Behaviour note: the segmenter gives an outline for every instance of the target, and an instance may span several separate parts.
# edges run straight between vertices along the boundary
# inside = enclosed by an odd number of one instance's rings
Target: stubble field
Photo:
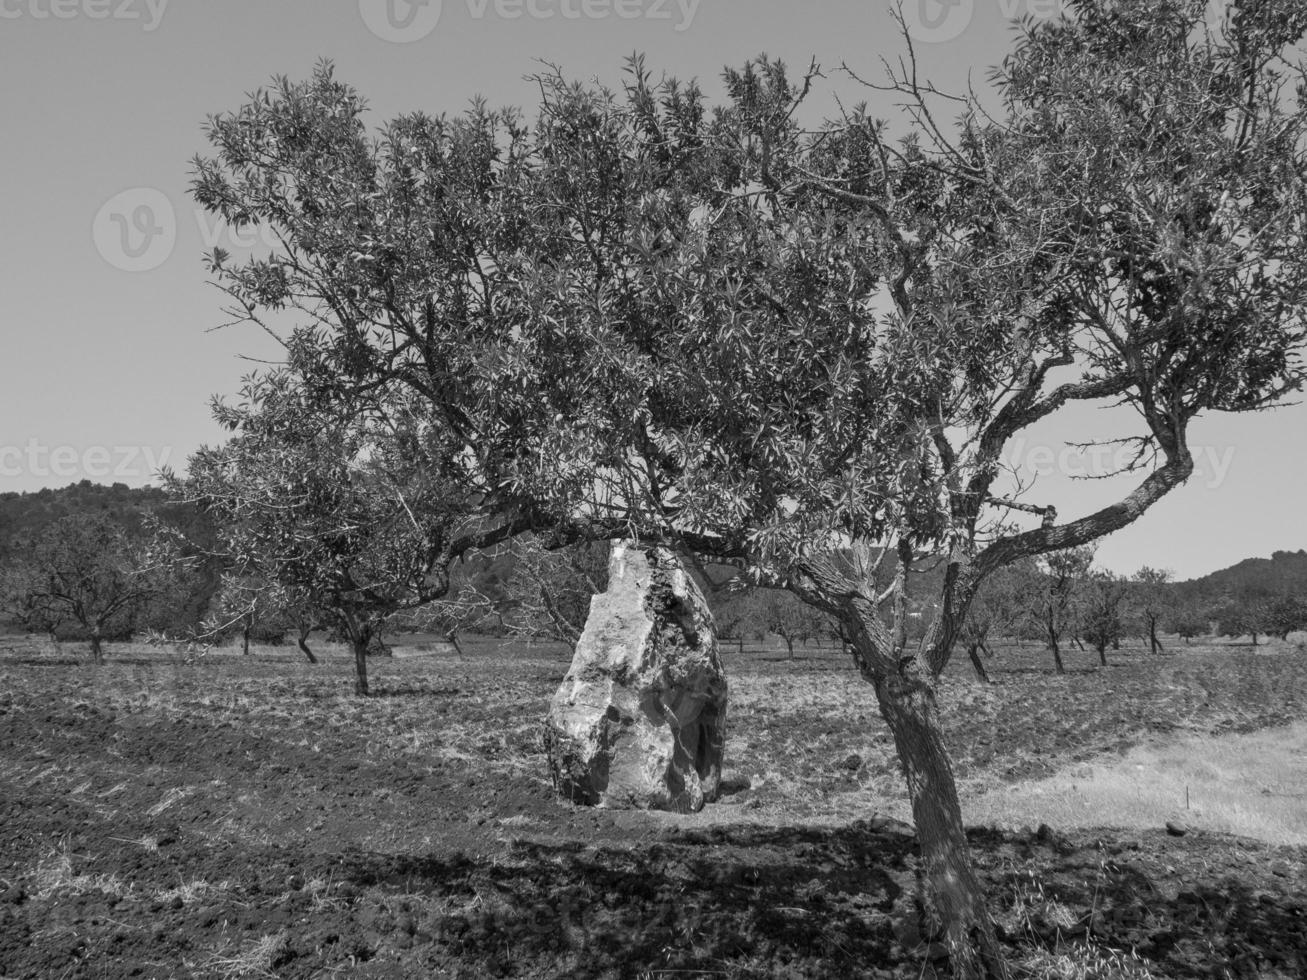
[[[345,655],[324,645],[322,665],[300,663],[292,648],[196,656],[139,646],[110,646],[107,666],[90,668],[81,649],[12,638],[0,650],[0,977],[929,977],[931,938],[921,934],[912,897],[916,856],[890,740],[866,688],[838,651],[723,650],[732,687],[724,799],[694,816],[590,810],[555,800],[548,784],[538,722],[568,663],[564,649],[471,641],[465,657],[411,643],[373,663],[375,698],[355,699]],[[1173,646],[1161,657],[1123,650],[1106,669],[1077,651],[1060,678],[1034,646],[999,650],[985,688],[958,662],[943,682],[941,699],[975,852],[1005,939],[1025,976],[1299,978],[1307,968],[1307,653],[1294,646]]]

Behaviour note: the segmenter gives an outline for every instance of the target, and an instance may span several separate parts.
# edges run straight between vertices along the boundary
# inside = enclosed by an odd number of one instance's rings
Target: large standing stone
[[[606,806],[695,811],[716,797],[720,781],[728,687],[718,657],[712,617],[702,593],[671,550],[618,543],[611,548],[608,591],[595,597],[567,676],[553,698],[545,724],[546,743],[555,787],[572,801]]]

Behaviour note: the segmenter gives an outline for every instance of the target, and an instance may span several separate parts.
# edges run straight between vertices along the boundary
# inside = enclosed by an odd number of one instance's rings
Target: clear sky
[[[271,356],[270,342],[247,326],[219,331],[221,295],[205,282],[199,255],[213,244],[242,245],[195,210],[187,195],[191,156],[205,149],[200,127],[207,114],[237,107],[248,92],[278,73],[303,78],[323,56],[370,101],[376,122],[400,111],[457,112],[478,92],[495,104],[530,104],[534,90],[524,79],[544,59],[579,77],[617,82],[624,56],[643,50],[652,68],[700,80],[713,92],[720,68],[765,51],[801,68],[814,56],[827,69],[845,62],[866,77],[901,50],[884,0],[425,0],[34,0],[0,0],[0,319],[0,490],[30,490],[83,480],[145,484],[162,462],[181,468],[188,453],[220,436],[208,416],[208,396],[232,392],[251,366],[238,355]],[[1307,472],[1307,406],[1296,406],[1252,417],[1220,417],[1198,423],[1199,474],[1132,527],[1101,543],[1100,563],[1124,573],[1148,563],[1191,577],[1271,550],[1307,547],[1302,488]],[[1011,39],[1010,18],[1049,15],[1061,0],[908,0],[905,7],[927,72],[946,89],[983,81]],[[1093,438],[1102,416],[1081,412],[1072,428],[1032,432],[1014,461],[1049,474],[1038,495],[1071,517],[1120,495],[1119,481],[1071,481],[1084,462],[1064,455],[1064,440]],[[832,72],[821,107],[834,91],[849,103],[872,95]]]

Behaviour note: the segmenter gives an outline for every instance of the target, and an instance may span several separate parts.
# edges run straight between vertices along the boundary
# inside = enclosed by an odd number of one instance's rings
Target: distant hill
[[[6,557],[18,541],[26,535],[38,533],[45,526],[71,514],[80,513],[104,513],[120,523],[131,533],[139,530],[144,515],[168,505],[170,499],[162,489],[151,487],[133,488],[119,482],[108,486],[85,480],[59,489],[45,489],[28,493],[0,492],[0,560]]]
[[[1179,590],[1188,595],[1212,597],[1291,595],[1307,595],[1307,550],[1274,552],[1270,558],[1249,558],[1205,576],[1177,584]]]

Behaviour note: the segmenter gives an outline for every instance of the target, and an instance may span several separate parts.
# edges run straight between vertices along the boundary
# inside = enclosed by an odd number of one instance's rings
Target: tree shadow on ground
[[[913,837],[897,829],[861,824],[841,829],[737,827],[679,833],[635,847],[552,841],[517,840],[507,857],[490,862],[468,858],[370,857],[345,866],[357,884],[436,898],[453,910],[440,921],[438,939],[455,958],[486,975],[537,975],[545,963],[546,975],[577,977],[616,976],[615,970],[702,971],[701,975],[772,976],[780,966],[795,976],[890,976],[880,970],[894,958],[891,910],[913,880]]]
[[[617,977],[645,973],[733,977],[887,977],[932,975],[920,912],[913,897],[917,862],[915,841],[900,823],[880,819],[840,828],[737,826],[677,833],[631,845],[521,839],[495,858],[361,855],[345,859],[343,873],[357,885],[399,895],[419,895],[441,912],[430,927],[444,964],[455,963],[470,976]],[[1297,977],[1307,965],[1307,915],[1301,893],[1271,897],[1248,881],[1212,870],[1200,850],[1190,855],[1189,882],[1177,891],[1161,887],[1141,863],[1107,856],[1100,843],[1087,837],[1075,844],[1043,827],[1037,834],[977,829],[968,833],[1004,939],[1012,951],[1065,950],[1078,943],[1138,954],[1166,976]]]

